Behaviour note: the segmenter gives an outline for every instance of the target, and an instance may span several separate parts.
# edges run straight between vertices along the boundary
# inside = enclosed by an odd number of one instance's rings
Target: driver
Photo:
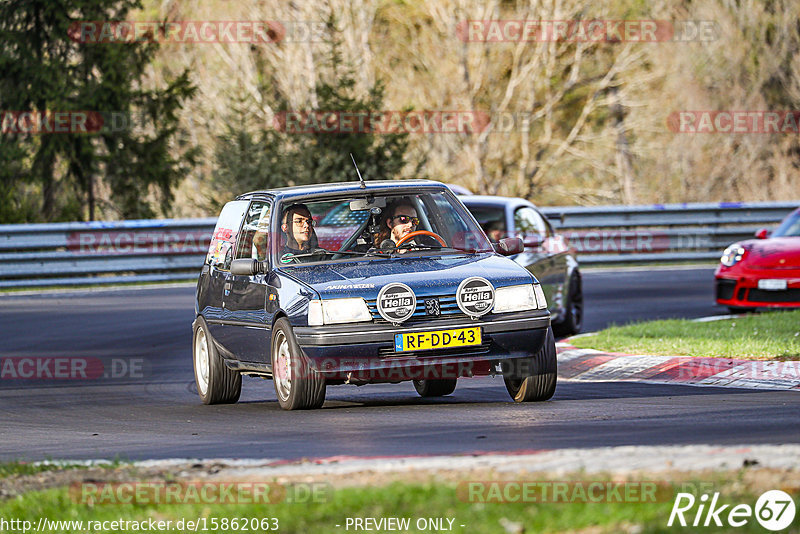
[[[285,243],[281,252],[281,258],[286,254],[304,254],[315,251],[318,245],[318,240],[314,228],[314,221],[309,209],[303,204],[294,204],[285,209],[282,219],[282,223],[281,228],[285,236]]]
[[[375,238],[375,245],[380,248],[386,248],[395,247],[400,240],[411,232],[416,231],[419,221],[416,210],[412,204],[406,200],[401,200],[390,208],[386,210],[381,229]],[[414,244],[414,240],[410,240],[405,243]],[[400,252],[406,252],[402,248]]]

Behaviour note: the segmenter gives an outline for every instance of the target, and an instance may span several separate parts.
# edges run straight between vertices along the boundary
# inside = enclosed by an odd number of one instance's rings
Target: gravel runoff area
[[[800,445],[760,445],[724,446],[695,445],[658,447],[642,446],[609,447],[592,449],[568,449],[518,452],[509,454],[482,454],[446,456],[392,457],[360,458],[356,457],[337,457],[307,460],[296,462],[240,462],[212,461],[220,470],[208,476],[215,478],[252,479],[279,477],[325,477],[328,481],[341,480],[342,484],[374,476],[376,480],[416,478],[420,475],[451,473],[460,476],[475,472],[493,473],[503,477],[533,473],[557,475],[579,472],[590,474],[609,474],[623,476],[639,473],[660,473],[737,470],[746,467],[795,471],[800,470]],[[140,463],[144,466],[157,466],[159,461]]]
[[[320,481],[335,487],[382,485],[394,482],[456,481],[479,478],[483,480],[539,477],[543,480],[578,474],[582,476],[609,476],[617,479],[651,477],[666,481],[711,477],[716,473],[746,471],[749,479],[759,486],[777,486],[800,492],[800,445],[743,445],[734,446],[693,445],[689,446],[633,446],[532,451],[498,454],[492,453],[448,456],[388,457],[329,457],[288,462],[284,460],[190,459],[150,460],[104,468],[102,462],[83,462],[86,468],[42,472],[32,475],[12,476],[0,480],[0,500],[29,491],[69,485],[80,481],[111,482],[164,480],[275,481],[282,483]]]

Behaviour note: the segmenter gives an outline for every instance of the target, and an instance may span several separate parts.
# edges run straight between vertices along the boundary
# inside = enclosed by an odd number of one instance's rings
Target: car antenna
[[[358,175],[360,182],[360,187],[365,189],[366,187],[364,180],[358,168],[352,153],[350,153],[350,155]]]

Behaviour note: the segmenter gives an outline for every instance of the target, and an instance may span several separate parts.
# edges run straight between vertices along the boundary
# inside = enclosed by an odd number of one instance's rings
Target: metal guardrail
[[[719,203],[694,203],[632,206],[550,207],[541,209],[557,230],[566,237],[577,252],[579,263],[586,264],[648,263],[686,261],[716,261],[725,247],[736,241],[752,238],[758,229],[775,225],[800,205],[799,200],[790,202]]]
[[[216,218],[10,225],[0,225],[0,287],[22,287],[183,280],[195,277],[204,261]],[[579,262],[587,264],[644,263],[686,261],[712,261],[718,258],[722,249],[732,242],[752,237],[758,228],[775,224],[800,205],[800,201],[786,202],[677,204],[642,206],[555,207],[542,208],[543,212],[577,252]]]
[[[778,222],[790,212],[800,206],[800,200],[792,202],[760,202],[746,203],[742,202],[663,204],[636,206],[555,207],[541,209],[551,220],[561,221],[560,226],[571,229],[586,228],[612,228],[646,226],[663,226],[667,227],[686,226],[701,226],[758,224]]]
[[[0,225],[0,287],[25,287],[90,284],[115,284],[123,282],[185,280],[196,275],[205,258],[216,218],[201,219],[141,220],[107,222]]]

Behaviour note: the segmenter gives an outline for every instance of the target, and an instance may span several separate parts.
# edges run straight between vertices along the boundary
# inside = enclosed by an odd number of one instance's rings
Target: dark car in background
[[[561,337],[580,333],[583,321],[583,303],[582,282],[578,263],[564,237],[556,233],[547,218],[530,202],[524,199],[495,196],[468,195],[459,197],[477,220],[492,242],[509,237],[517,237],[523,239],[524,251],[510,258],[528,270],[540,281],[548,301],[555,333]]]
[[[759,307],[779,308],[800,307],[800,207],[786,217],[770,236],[765,228],[757,232],[755,238],[735,243],[726,248],[715,273],[716,293],[716,303],[726,306],[733,312],[751,311]]]
[[[546,400],[552,396],[556,385],[556,350],[546,299],[536,276],[505,256],[522,252],[522,241],[511,237],[493,245],[449,187],[437,182],[417,180],[315,185],[247,193],[226,204],[220,213],[197,285],[193,345],[195,377],[199,395],[205,404],[237,402],[241,389],[241,374],[273,379],[279,405],[285,409],[317,408],[323,404],[327,385],[411,381],[420,396],[433,397],[453,393],[458,377],[501,374],[510,396],[517,402]],[[413,232],[383,237],[392,226],[412,225]]]

